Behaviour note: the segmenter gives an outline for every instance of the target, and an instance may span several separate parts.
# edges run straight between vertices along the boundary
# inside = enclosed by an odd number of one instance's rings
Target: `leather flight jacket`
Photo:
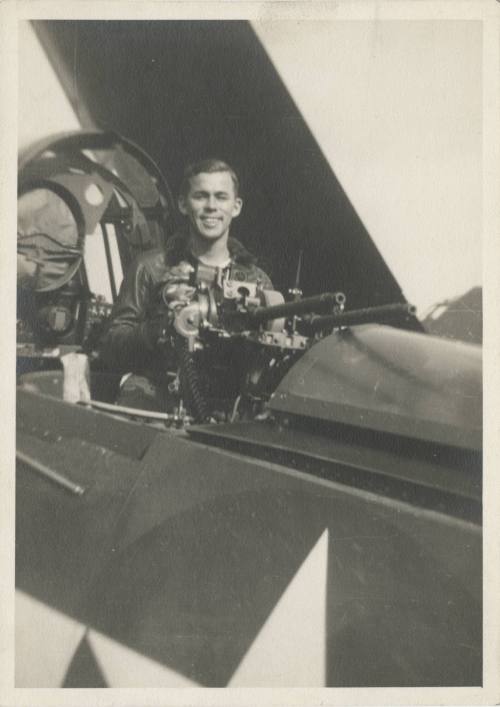
[[[180,266],[187,264],[196,267],[198,262],[190,250],[187,237],[179,232],[168,240],[166,247],[149,250],[137,257],[122,282],[118,296],[113,308],[111,318],[98,347],[101,361],[116,372],[149,375],[154,372],[159,373],[166,370],[166,352],[158,347],[158,335],[165,321],[166,305],[162,302],[161,292],[166,284],[176,280]],[[265,289],[272,289],[271,281],[265,272],[257,266],[255,257],[236,239],[228,238],[230,278],[250,282],[260,282]]]

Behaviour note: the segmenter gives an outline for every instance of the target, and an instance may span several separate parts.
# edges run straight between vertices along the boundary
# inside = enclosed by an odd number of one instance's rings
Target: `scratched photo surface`
[[[480,688],[483,684],[482,450],[483,24],[479,19],[351,20],[315,19],[19,19],[18,24],[17,382],[16,404],[15,688]]]

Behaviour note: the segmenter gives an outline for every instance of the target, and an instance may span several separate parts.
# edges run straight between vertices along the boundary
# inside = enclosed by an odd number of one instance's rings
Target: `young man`
[[[158,344],[165,317],[165,304],[160,293],[166,290],[168,298],[178,301],[188,301],[195,291],[189,284],[190,274],[200,265],[229,272],[231,278],[252,282],[260,281],[265,288],[273,287],[268,277],[256,264],[255,258],[236,240],[230,237],[230,227],[233,219],[240,214],[242,206],[237,175],[231,167],[221,160],[211,159],[188,166],[185,171],[177,206],[185,218],[185,228],[168,240],[166,248],[147,251],[138,257],[124,279],[114,308],[111,323],[102,339],[100,349],[101,358],[110,368],[125,373],[133,373],[121,388],[120,404],[159,410],[164,409],[166,393],[164,373],[168,363],[168,354]]]

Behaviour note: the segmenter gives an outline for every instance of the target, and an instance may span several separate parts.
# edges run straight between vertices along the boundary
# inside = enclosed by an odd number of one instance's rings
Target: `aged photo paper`
[[[178,1],[3,0],[0,4],[0,220],[3,236],[0,262],[3,316],[1,396],[1,436],[0,705],[25,707],[247,705],[500,705],[500,326],[500,2],[494,0]],[[394,345],[361,338],[349,361],[365,360],[371,376],[385,354],[391,358],[389,383],[377,378],[360,423],[342,415],[347,403],[321,397],[329,374],[340,391],[350,373],[340,348],[328,350],[319,330],[300,330],[302,311],[279,315],[284,323],[265,332],[282,346],[266,369],[249,368],[255,400],[286,358],[282,350],[318,342],[316,359],[300,358],[291,390],[267,395],[280,426],[275,438],[257,424],[269,415],[267,398],[245,432],[241,392],[217,433],[218,412],[199,416],[212,426],[187,446],[178,423],[168,443],[153,439],[160,417],[133,418],[128,440],[109,400],[95,406],[88,439],[77,435],[78,422],[42,396],[34,397],[30,423],[17,432],[17,458],[72,496],[87,493],[63,462],[95,475],[88,518],[68,503],[51,507],[42,482],[36,493],[15,482],[16,418],[28,403],[16,395],[16,328],[24,316],[17,289],[39,276],[38,292],[55,292],[62,260],[45,242],[53,270],[40,271],[40,233],[47,223],[33,221],[18,196],[18,175],[33,159],[20,191],[55,200],[67,239],[61,250],[79,257],[66,285],[84,261],[96,319],[110,309],[141,247],[118,217],[106,233],[104,200],[130,212],[133,228],[143,235],[157,216],[152,202],[141,211],[134,196],[154,194],[169,215],[167,230],[183,219],[207,241],[226,217],[233,236],[258,257],[260,270],[229,248],[217,274],[234,265],[245,284],[243,307],[281,305],[274,288],[295,301],[334,288],[346,293],[345,311],[397,304],[420,331],[457,340],[457,358],[447,359],[443,349]],[[75,236],[73,201],[60,204],[65,182],[51,192],[42,160],[69,159],[64,169],[78,179],[96,162],[97,185],[81,193],[93,228]],[[87,359],[71,337],[59,337],[65,401],[92,403]],[[417,398],[415,422],[394,431],[405,440],[397,453],[370,438],[371,432],[394,433],[386,402],[394,393],[403,412]],[[481,415],[479,398],[458,383],[461,365],[482,379],[483,443],[466,419]],[[52,336],[65,330],[66,304],[49,300],[41,315]],[[331,431],[339,422],[353,433],[336,448],[340,471],[328,478]],[[27,454],[54,442],[61,453],[53,468]],[[196,206],[215,182],[230,206]],[[118,542],[105,569],[94,559],[117,528]],[[64,152],[56,135],[86,133],[88,141]],[[438,329],[458,311],[464,318],[466,335]],[[474,487],[462,465],[481,468],[484,478]],[[37,514],[49,518],[32,544],[27,529],[36,527]],[[417,363],[403,386],[396,382],[406,360]],[[209,157],[220,162],[184,172],[185,165]],[[349,389],[357,402],[364,383],[358,376]],[[321,313],[310,307],[303,318],[306,328]],[[316,398],[297,394],[313,379]],[[89,531],[75,554],[81,521]],[[294,428],[307,400],[309,420]],[[100,468],[115,485],[99,484]],[[13,253],[16,226],[22,257]],[[103,443],[107,426],[118,442]],[[261,295],[264,275],[273,294]],[[135,481],[140,463],[151,468]],[[44,532],[54,545],[44,554]],[[179,375],[167,388],[178,394]],[[351,324],[370,324],[369,313]],[[53,430],[39,432],[50,417]],[[201,302],[207,287],[197,281]],[[433,458],[445,447],[443,463]]]

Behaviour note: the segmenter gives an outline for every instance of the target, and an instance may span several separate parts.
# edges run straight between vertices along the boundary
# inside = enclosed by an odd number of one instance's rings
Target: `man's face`
[[[236,196],[232,178],[228,172],[199,173],[190,179],[190,189],[186,195],[179,198],[179,209],[189,220],[191,232],[208,240],[216,240],[224,236],[228,233],[232,219],[239,215],[242,207],[242,200]]]

